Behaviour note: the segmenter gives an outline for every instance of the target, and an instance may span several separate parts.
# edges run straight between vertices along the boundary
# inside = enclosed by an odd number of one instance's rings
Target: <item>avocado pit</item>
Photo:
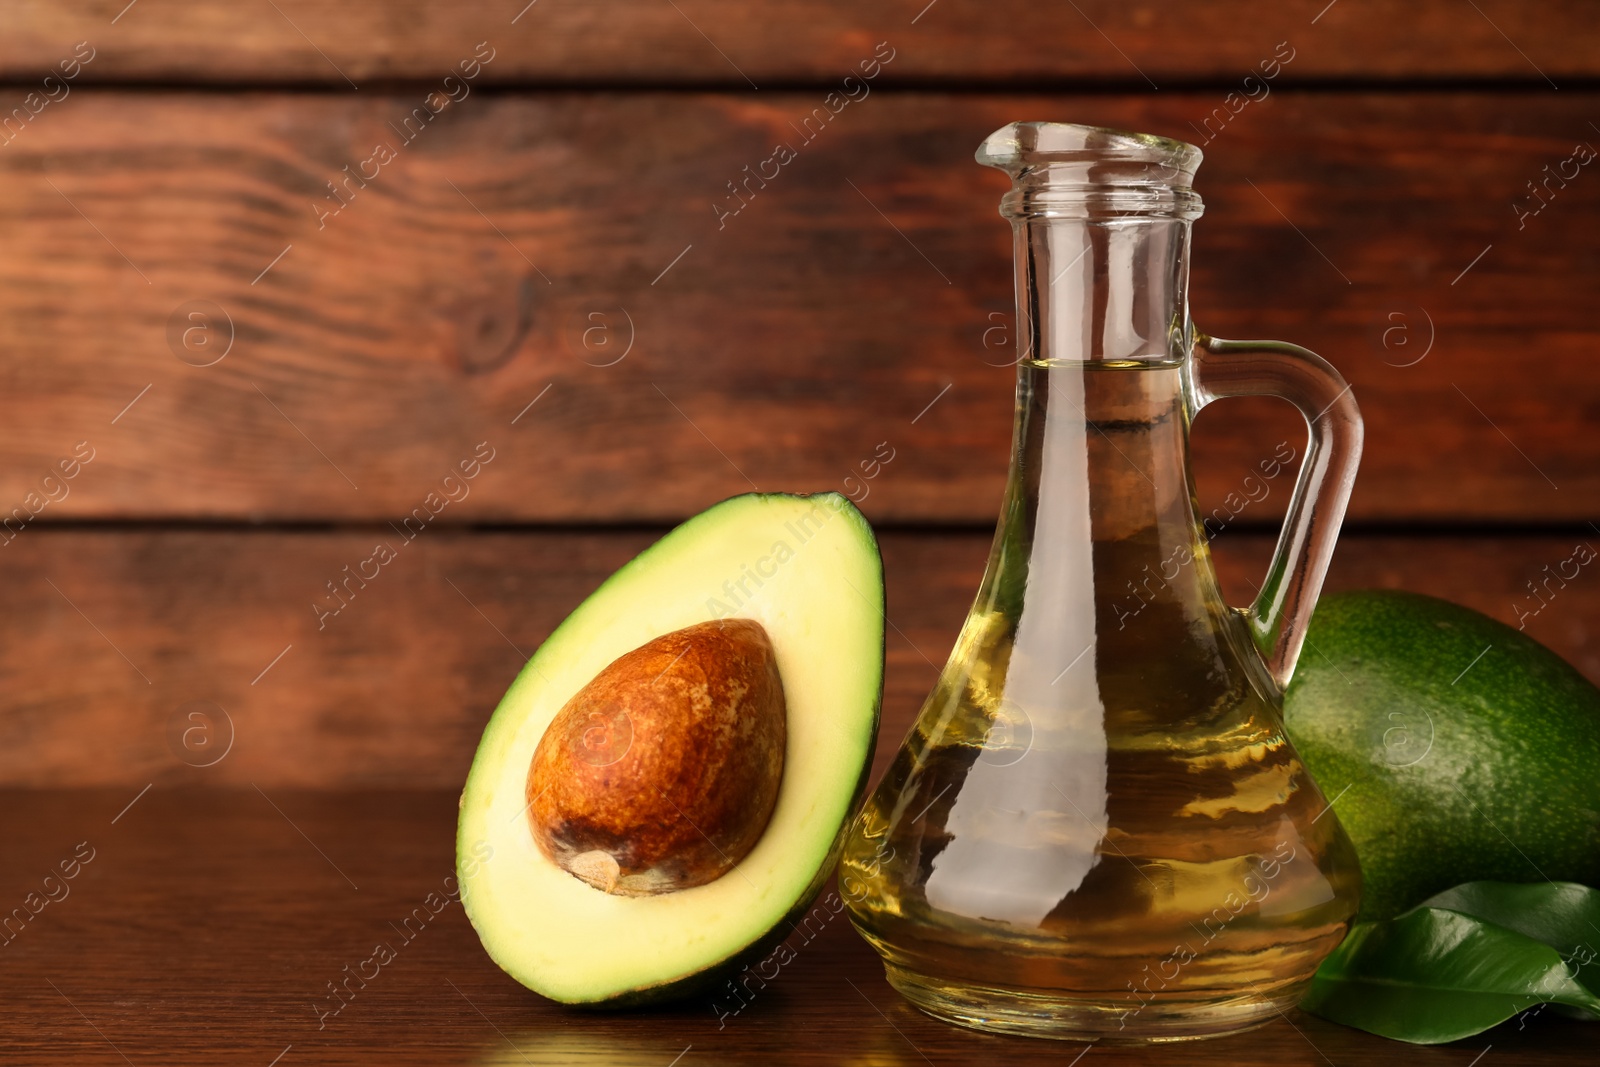
[[[722,619],[667,633],[619,657],[574,695],[551,721],[532,758],[526,786],[532,835],[542,854],[567,872],[603,892],[634,896],[667,893],[708,883],[724,875],[749,853],[765,830],[775,807],[783,773],[787,711],[773,647],[764,627],[750,619]]]

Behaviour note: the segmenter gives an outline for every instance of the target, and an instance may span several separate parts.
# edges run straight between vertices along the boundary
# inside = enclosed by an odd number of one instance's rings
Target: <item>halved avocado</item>
[[[884,603],[880,555],[866,519],[842,495],[752,494],[729,499],[683,523],[614,574],[555,630],[519,674],[485,729],[461,799],[456,858],[463,905],[490,956],[517,981],[548,998],[567,1003],[615,1006],[667,1000],[713,984],[722,973],[784,936],[788,915],[807,906],[832,872],[847,824],[862,798],[875,739],[882,689]],[[605,674],[610,677],[680,632],[728,617],[755,622],[765,633],[781,684],[784,726],[781,775],[770,817],[747,853],[708,883],[638,895],[612,890],[562,869],[535,837],[530,768],[549,727]],[[656,790],[612,775],[607,794],[618,803]],[[618,759],[611,770],[635,765]]]

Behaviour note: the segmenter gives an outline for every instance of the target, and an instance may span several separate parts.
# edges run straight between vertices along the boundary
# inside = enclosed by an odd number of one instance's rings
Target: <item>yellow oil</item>
[[[1253,647],[1243,615],[1223,603],[1195,510],[1186,457],[1187,415],[1181,364],[1036,364],[1023,366],[1016,451],[1006,508],[982,589],[939,682],[851,834],[840,873],[856,926],[883,954],[891,981],[917,1005],[970,1026],[1067,1038],[1154,1041],[1207,1035],[1258,1026],[1295,1001],[1319,962],[1343,937],[1356,905],[1359,875],[1352,847],[1282,731],[1280,696]]]

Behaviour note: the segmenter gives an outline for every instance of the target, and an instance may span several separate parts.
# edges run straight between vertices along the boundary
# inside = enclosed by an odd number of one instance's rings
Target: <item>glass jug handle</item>
[[[1280,688],[1288,686],[1304,641],[1305,632],[1324,579],[1354,481],[1363,443],[1363,423],[1350,387],[1334,367],[1313,352],[1293,344],[1270,341],[1231,341],[1198,335],[1191,365],[1191,385],[1195,412],[1220,397],[1266,395],[1284,398],[1300,410],[1309,427],[1309,445],[1266,576],[1247,617],[1252,639]]]

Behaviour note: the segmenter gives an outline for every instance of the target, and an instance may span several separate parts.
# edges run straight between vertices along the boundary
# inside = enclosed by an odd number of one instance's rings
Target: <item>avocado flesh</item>
[[[1363,591],[1325,596],[1316,608],[1302,656],[1285,698],[1285,729],[1325,794],[1338,798],[1335,812],[1356,847],[1364,876],[1360,920],[1388,918],[1451,886],[1474,879],[1540,883],[1548,879],[1600,884],[1600,691],[1565,661],[1521,632],[1469,609],[1436,598],[1394,591]]]
[[[709,984],[721,969],[768,941],[791,911],[804,907],[830,875],[848,822],[860,802],[875,740],[882,685],[884,615],[881,560],[866,519],[840,495],[750,494],[722,502],[679,526],[612,576],[558,627],[528,662],[489,720],[462,794],[458,834],[458,871],[464,908],[491,957],[515,979],[548,998],[572,1004],[645,1003],[673,998]],[[771,819],[753,849],[726,874],[704,885],[652,896],[609,895],[586,884],[549,861],[532,840],[525,790],[530,763],[547,726],[570,698],[615,659],[661,635],[719,617],[746,617],[762,624],[772,643],[789,713],[783,777]]]

